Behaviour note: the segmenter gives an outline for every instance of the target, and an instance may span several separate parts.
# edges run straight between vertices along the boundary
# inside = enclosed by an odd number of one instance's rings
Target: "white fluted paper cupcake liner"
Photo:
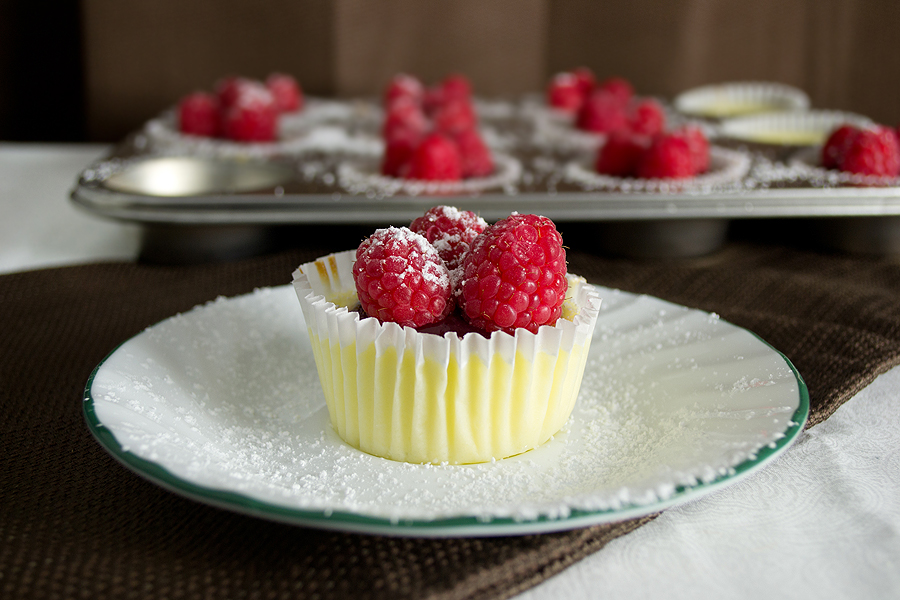
[[[390,459],[415,463],[467,464],[504,458],[537,447],[557,432],[569,417],[578,394],[600,301],[597,291],[581,278],[570,276],[570,308],[577,307],[577,313],[551,327],[541,327],[536,335],[523,329],[512,335],[496,331],[488,338],[473,332],[462,337],[452,332],[439,336],[360,316],[353,308],[355,293],[351,272],[355,251],[345,251],[300,266],[294,274],[294,287],[300,299],[333,428],[345,442],[365,452]]]
[[[783,111],[726,119],[720,124],[719,132],[721,136],[744,141],[777,145],[811,146],[823,144],[834,129],[843,124],[848,124],[860,127],[868,127],[874,123],[869,118],[849,112],[825,110],[811,111]]]
[[[686,179],[645,179],[630,177],[619,177],[597,173],[593,165],[595,158],[591,156],[585,156],[580,160],[569,163],[564,170],[564,179],[581,186],[587,190],[616,190],[626,192],[658,192],[662,193],[683,192],[702,192],[730,185],[737,185],[748,172],[751,164],[751,158],[747,153],[710,145],[710,166],[706,173]]]
[[[810,105],[809,97],[800,89],[784,84],[769,82],[734,82],[702,86],[685,91],[677,96],[673,102],[675,109],[685,114],[717,119],[757,113],[787,110],[807,110]]]
[[[900,177],[894,176],[883,176],[863,175],[832,169],[826,169],[821,164],[822,146],[814,146],[807,148],[803,148],[792,155],[788,162],[789,168],[817,186],[838,186],[842,185],[870,187],[883,187],[900,186]]]
[[[385,176],[380,173],[381,153],[361,153],[348,158],[339,165],[337,172],[339,184],[350,193],[375,197],[388,197],[399,194],[415,196],[473,194],[479,192],[513,186],[518,182],[522,172],[521,163],[513,157],[495,152],[493,158],[495,169],[491,175],[455,181],[432,181],[408,179]]]

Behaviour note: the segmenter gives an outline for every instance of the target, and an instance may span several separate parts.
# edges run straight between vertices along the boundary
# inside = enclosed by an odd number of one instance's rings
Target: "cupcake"
[[[683,92],[674,99],[674,106],[680,113],[715,119],[719,119],[774,111],[807,110],[810,104],[808,96],[802,90],[784,84],[765,82],[735,82],[702,86]]]
[[[380,229],[357,249],[333,254],[302,265],[294,273],[294,287],[300,300],[333,428],[345,442],[369,454],[405,462],[462,464],[484,462],[519,454],[543,444],[559,431],[569,417],[578,394],[600,301],[595,289],[582,278],[565,273],[565,256],[558,233],[549,218],[514,214],[481,232],[450,230],[436,218],[425,223],[422,234],[407,228]],[[470,215],[447,207],[437,207],[453,226],[455,214]],[[451,272],[444,257],[452,246],[458,266]]]

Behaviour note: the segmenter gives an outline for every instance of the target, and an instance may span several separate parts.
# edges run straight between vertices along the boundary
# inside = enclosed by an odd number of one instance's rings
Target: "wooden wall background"
[[[143,0],[83,0],[77,4],[77,47],[67,51],[80,57],[80,80],[71,87],[80,97],[59,100],[78,107],[84,139],[115,141],[193,89],[210,88],[219,77],[231,73],[260,77],[277,70],[294,73],[308,94],[334,96],[376,94],[392,74],[403,70],[433,81],[452,71],[466,72],[480,95],[502,95],[542,89],[551,73],[581,65],[590,66],[599,76],[622,75],[632,80],[640,93],[671,96],[699,84],[741,80],[771,80],[795,85],[809,92],[815,107],[853,110],[894,126],[900,121],[900,4],[894,0],[643,0],[361,0]],[[0,120],[16,117],[0,91]],[[0,88],[10,69],[0,60]],[[14,0],[0,0],[0,18],[5,6],[18,5]],[[64,48],[56,59],[73,61]],[[0,55],[10,56],[0,35]],[[20,97],[12,106],[30,105]]]

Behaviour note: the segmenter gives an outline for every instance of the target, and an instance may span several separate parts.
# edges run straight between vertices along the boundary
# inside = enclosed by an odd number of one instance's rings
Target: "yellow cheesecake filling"
[[[543,327],[537,335],[523,330],[514,336],[496,331],[489,339],[477,334],[425,334],[390,323],[381,323],[348,310],[356,301],[340,306],[334,300],[348,301],[345,273],[352,267],[352,251],[328,256],[298,268],[294,282],[304,313],[316,364],[334,430],[346,443],[372,455],[414,463],[475,463],[508,457],[539,446],[560,430],[572,412],[579,390],[600,300],[595,289],[580,278],[570,275],[570,296],[556,327]]]
[[[803,130],[799,129],[793,130],[788,129],[782,130],[772,129],[768,130],[762,129],[761,130],[744,132],[740,137],[746,140],[760,143],[773,144],[807,146],[824,144],[829,132],[820,130]]]

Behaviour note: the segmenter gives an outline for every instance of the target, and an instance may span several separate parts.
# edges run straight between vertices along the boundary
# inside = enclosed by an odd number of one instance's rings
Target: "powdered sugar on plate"
[[[754,336],[711,315],[650,298],[606,290],[577,407],[565,429],[540,448],[509,459],[469,466],[407,464],[369,456],[343,443],[331,429],[301,313],[293,291],[286,286],[231,299],[220,299],[154,326],[122,345],[96,370],[87,396],[89,424],[107,448],[133,469],[185,495],[237,510],[246,510],[272,518],[327,527],[396,533],[397,525],[416,524],[406,535],[491,535],[503,521],[508,531],[528,532],[561,529],[649,513],[723,485],[765,463],[760,453],[795,436],[800,424],[791,421],[801,403],[800,382],[782,356]],[[466,527],[441,526],[444,519],[473,519]]]

